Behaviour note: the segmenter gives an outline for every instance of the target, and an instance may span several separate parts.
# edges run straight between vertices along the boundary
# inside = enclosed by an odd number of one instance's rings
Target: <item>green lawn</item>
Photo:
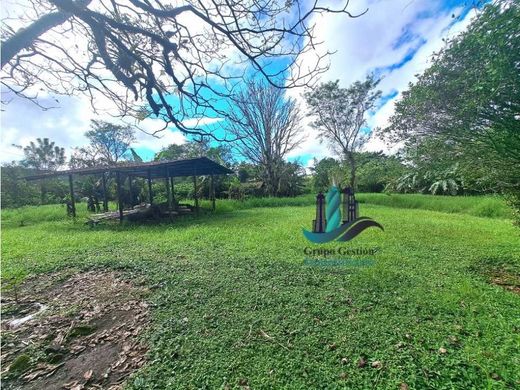
[[[4,212],[2,234],[2,276],[49,271],[66,267],[112,267],[144,279],[152,289],[153,323],[146,337],[150,345],[149,364],[128,382],[129,388],[150,389],[205,388],[283,388],[298,389],[365,388],[398,389],[403,382],[411,389],[465,389],[514,388],[520,386],[520,296],[490,283],[487,274],[501,269],[518,277],[520,268],[520,231],[500,214],[489,218],[471,216],[465,207],[458,212],[447,206],[448,213],[403,207],[372,204],[367,197],[360,214],[372,217],[385,227],[385,232],[370,228],[348,244],[332,243],[319,246],[307,243],[301,232],[302,227],[309,228],[314,215],[313,206],[241,208],[234,202],[220,202],[220,212],[160,225],[106,225],[91,229],[79,217],[76,223],[64,219],[64,208],[54,206]],[[339,246],[355,248],[379,248],[374,265],[367,267],[315,267],[303,265],[304,247],[335,248]],[[357,367],[360,357],[368,361],[365,367]],[[307,197],[294,204],[308,204],[313,198]],[[425,197],[424,205],[433,204]]]

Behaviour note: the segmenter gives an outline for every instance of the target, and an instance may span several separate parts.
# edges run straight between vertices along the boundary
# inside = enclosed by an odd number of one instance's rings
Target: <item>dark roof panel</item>
[[[196,158],[181,160],[159,161],[135,163],[125,163],[114,166],[100,166],[59,171],[50,172],[24,177],[27,180],[36,180],[73,174],[76,175],[90,175],[101,174],[105,172],[118,172],[129,175],[147,177],[149,173],[152,178],[191,176],[223,175],[233,173],[231,170],[205,157]]]

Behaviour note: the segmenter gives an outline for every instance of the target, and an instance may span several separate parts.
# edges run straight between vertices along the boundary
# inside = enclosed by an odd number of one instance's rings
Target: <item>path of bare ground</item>
[[[145,361],[146,347],[139,338],[148,323],[148,306],[143,299],[147,293],[146,289],[131,283],[115,272],[101,271],[92,271],[74,274],[70,271],[37,277],[27,280],[18,290],[18,303],[13,293],[2,296],[2,384],[4,389],[119,389],[130,374],[143,365]],[[20,324],[15,323],[32,313],[39,312],[34,317]]]

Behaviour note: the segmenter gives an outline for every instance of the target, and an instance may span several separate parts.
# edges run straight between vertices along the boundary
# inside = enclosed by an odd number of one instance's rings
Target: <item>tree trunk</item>
[[[350,182],[349,184],[352,189],[355,190],[356,178],[356,165],[355,161],[354,154],[351,150],[346,152],[348,162],[350,167]]]
[[[274,173],[272,167],[268,167],[267,170],[267,190],[270,197],[275,197],[276,195],[276,181]]]

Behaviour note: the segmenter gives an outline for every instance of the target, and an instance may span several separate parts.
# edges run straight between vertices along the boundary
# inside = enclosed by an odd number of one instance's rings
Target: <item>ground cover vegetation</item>
[[[67,160],[64,148],[45,137],[20,146],[25,159],[2,166],[2,367],[2,382],[9,388],[124,386],[131,389],[201,388],[254,388],[508,389],[520,387],[520,241],[518,225],[520,198],[519,59],[519,4],[507,1],[479,4],[468,28],[435,54],[430,67],[404,92],[386,129],[367,129],[367,118],[380,101],[379,80],[374,73],[345,87],[340,80],[316,85],[307,78],[324,72],[321,55],[310,74],[297,72],[287,81],[287,69],[297,69],[299,56],[315,48],[311,14],[332,11],[317,4],[306,10],[300,2],[252,2],[249,8],[234,2],[169,7],[146,2],[38,0],[28,13],[29,29],[3,28],[2,56],[3,82],[11,93],[38,102],[32,87],[41,82],[48,93],[69,94],[97,91],[114,102],[119,110],[140,120],[161,119],[186,134],[186,143],[167,146],[152,157],[157,161],[207,156],[235,172],[216,180],[217,209],[211,212],[210,181],[200,177],[197,195],[191,179],[175,178],[175,199],[188,203],[198,195],[202,211],[164,220],[87,225],[87,216],[99,210],[102,183],[98,176],[76,177],[77,217],[65,215],[70,195],[66,179],[28,183],[22,176],[64,169],[143,162],[135,143],[137,127],[93,120],[86,145],[76,148]],[[332,184],[354,187],[361,215],[371,216],[385,231],[370,229],[349,243],[310,244],[302,234],[315,217],[316,193],[327,191]],[[330,147],[331,155],[305,164],[288,156],[303,140],[302,115],[310,115],[322,141]],[[126,208],[148,200],[146,181],[137,178],[133,192],[124,188],[121,200]],[[247,73],[226,74],[229,51],[239,50],[241,60],[253,67],[260,79]],[[375,134],[400,147],[396,153],[368,152],[361,147]],[[225,117],[223,134],[198,125],[187,127],[185,118]],[[72,38],[85,34],[86,56],[65,50],[63,36]],[[307,107],[300,107],[284,91],[295,86],[304,86]],[[156,203],[167,202],[166,184],[156,181],[152,189]],[[288,68],[272,74],[267,64],[272,58],[287,61]],[[116,183],[108,176],[109,208],[116,210]],[[189,14],[205,27],[193,32],[184,18]],[[299,18],[279,24],[291,7],[297,7]],[[347,254],[349,266],[335,264],[335,254]],[[179,101],[166,100],[172,88],[178,93]],[[49,46],[57,49],[61,56],[47,57]],[[113,77],[109,86],[103,81],[107,71]],[[220,91],[208,79],[226,86]],[[289,39],[289,45],[271,45]]]
[[[520,258],[520,239],[509,219],[471,216],[448,207],[449,212],[404,208],[367,203],[362,204],[362,212],[383,224],[385,231],[367,231],[348,246],[352,248],[378,247],[372,267],[315,267],[303,265],[304,249],[310,245],[301,234],[302,227],[308,228],[314,215],[313,205],[274,207],[266,201],[263,208],[233,209],[242,201],[217,202],[220,212],[185,217],[173,223],[108,225],[89,228],[79,216],[77,223],[67,218],[58,205],[19,210],[31,215],[47,212],[50,218],[35,218],[20,226],[15,211],[4,212],[2,242],[3,280],[41,273],[109,269],[124,273],[153,291],[147,300],[151,306],[151,326],[144,337],[149,347],[146,366],[126,382],[130,388],[245,387],[337,388],[367,386],[382,388],[444,388],[448,386],[467,388],[509,388],[518,386],[518,337],[520,306],[517,293]],[[464,203],[475,202],[475,198],[435,197]],[[38,355],[30,355],[30,365],[38,364]],[[366,194],[368,199],[388,195]],[[336,248],[336,243],[323,246]]]

